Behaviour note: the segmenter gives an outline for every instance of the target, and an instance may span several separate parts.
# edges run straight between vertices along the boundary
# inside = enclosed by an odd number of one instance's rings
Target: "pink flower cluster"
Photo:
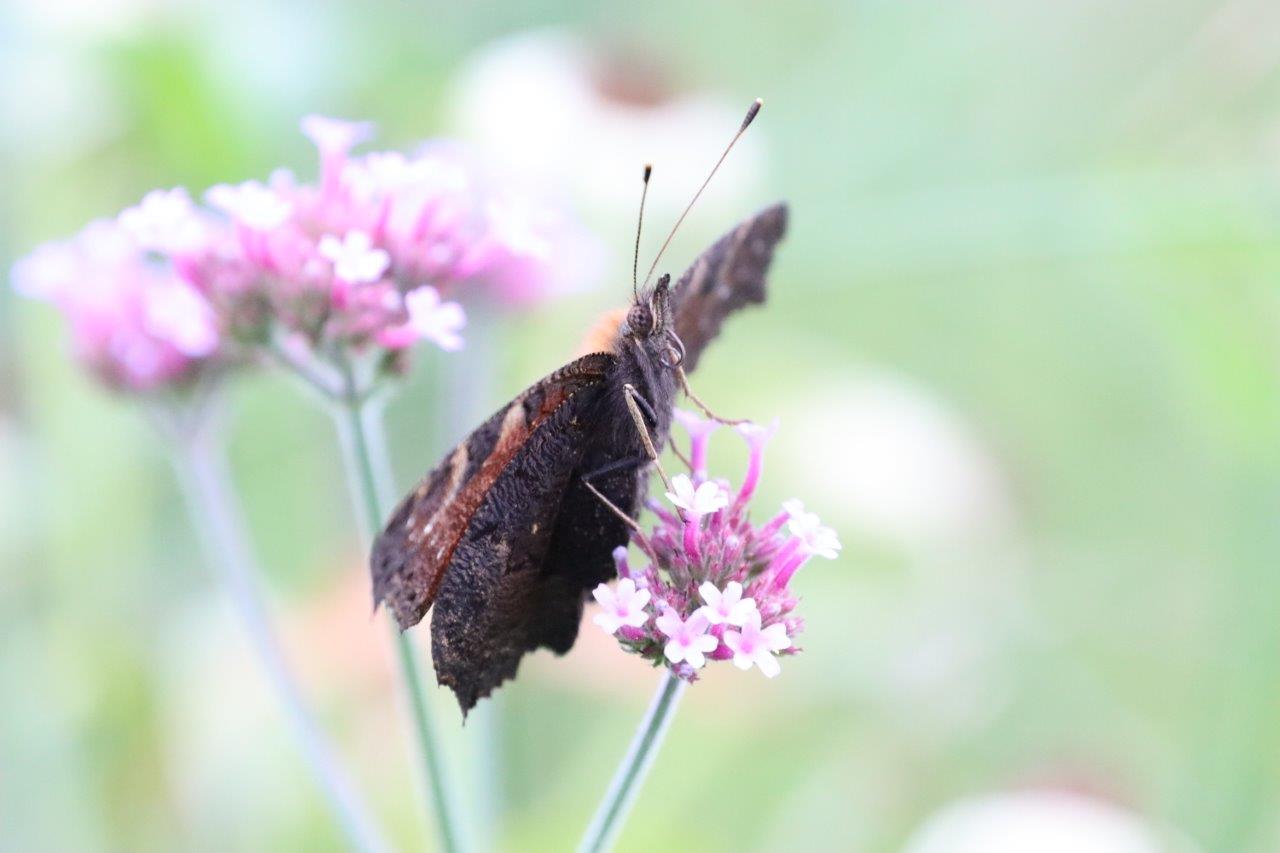
[[[137,217],[176,196],[155,196],[113,220],[96,220],[71,240],[46,244],[18,262],[13,269],[14,287],[22,295],[55,303],[68,320],[76,357],[106,383],[117,388],[140,391],[186,380],[223,353],[222,321],[205,293],[178,274],[171,263],[149,254],[132,230]]]
[[[507,304],[525,304],[545,294],[562,271],[556,267],[586,237],[576,224],[556,208],[496,186],[460,149],[443,143],[430,144],[412,156],[389,150],[353,156],[352,149],[372,135],[372,125],[310,116],[301,125],[320,153],[318,180],[302,183],[288,170],[277,170],[266,180],[213,186],[198,206],[184,189],[156,190],[112,220],[95,222],[71,240],[44,245],[14,267],[14,286],[25,295],[54,302],[70,320],[77,355],[112,385],[138,391],[187,380],[214,359],[229,359],[244,345],[282,344],[296,353],[300,347],[325,355],[341,349],[399,351],[425,339],[450,352],[462,347],[466,316],[455,298],[463,285],[474,285]]]
[[[749,461],[742,485],[733,494],[723,481],[707,478],[706,447],[717,424],[686,412],[676,412],[691,437],[690,473],[673,476],[666,498],[676,509],[673,513],[656,500],[649,503],[658,521],[648,533],[636,531],[631,539],[646,560],[643,566],[632,565],[625,545],[613,553],[620,581],[613,587],[601,583],[592,594],[601,607],[593,622],[615,637],[625,650],[670,668],[680,677],[692,682],[708,660],[731,660],[739,669],[757,668],[769,678],[781,671],[777,656],[797,653],[796,639],[804,624],[795,612],[798,600],[789,586],[797,571],[814,555],[834,559],[841,548],[836,534],[798,501],[788,501],[781,512],[762,525],[752,524],[748,509],[762,473],[764,447],[773,431],[750,423],[736,428],[749,444]]]

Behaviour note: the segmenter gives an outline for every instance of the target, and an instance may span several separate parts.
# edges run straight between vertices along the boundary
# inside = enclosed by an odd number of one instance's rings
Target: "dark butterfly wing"
[[[545,557],[545,571],[563,579],[579,598],[599,584],[617,578],[612,554],[614,549],[627,544],[630,532],[627,524],[585,486],[585,478],[616,507],[629,517],[635,518],[648,477],[649,461],[643,454],[620,458],[616,448],[603,441],[595,441],[589,446],[562,499],[559,516]],[[571,647],[575,637],[571,635],[565,648]]]
[[[446,457],[395,510],[383,533],[376,539],[371,553],[374,599],[389,606],[402,629],[419,623],[465,554],[467,576],[500,574],[510,565],[525,565],[528,548],[516,549],[509,546],[531,536],[545,549],[565,485],[578,463],[584,442],[574,436],[588,428],[591,404],[616,359],[610,354],[592,354],[576,360],[533,385],[481,425]],[[478,536],[509,531],[516,538],[494,539],[488,553],[477,555],[474,543]],[[542,469],[530,470],[531,448],[541,448],[542,455],[534,460]],[[537,516],[550,511],[549,519]]]
[[[561,655],[569,650],[576,639],[583,603],[582,562],[565,567],[547,557],[555,550],[559,526],[580,511],[580,465],[591,434],[597,431],[603,388],[593,388],[573,395],[530,435],[486,493],[454,551],[436,600],[431,625],[433,658],[438,680],[454,690],[464,713],[504,681],[515,676],[522,655],[544,646]]]
[[[685,370],[693,370],[707,343],[717,335],[725,317],[730,313],[751,303],[762,303],[765,298],[765,278],[776,246],[786,232],[788,213],[786,204],[776,204],[744,221],[702,253],[681,277],[672,293],[675,328],[685,347]]]

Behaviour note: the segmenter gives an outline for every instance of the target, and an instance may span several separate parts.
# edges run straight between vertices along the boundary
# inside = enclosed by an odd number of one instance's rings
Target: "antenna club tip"
[[[740,132],[746,129],[756,117],[763,105],[763,100],[760,98],[756,98],[748,110],[740,128]]]
[[[649,182],[653,169],[653,165],[648,163],[644,165],[643,175],[643,179],[645,183]]]

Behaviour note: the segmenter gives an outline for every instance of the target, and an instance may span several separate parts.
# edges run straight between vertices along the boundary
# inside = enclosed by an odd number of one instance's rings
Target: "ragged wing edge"
[[[608,353],[593,353],[573,361],[530,386],[468,436],[402,500],[372,547],[370,561],[375,605],[388,605],[402,630],[419,623],[431,607],[455,549],[485,494],[530,435],[572,395],[603,380],[617,359]]]
[[[685,369],[692,371],[704,348],[718,334],[726,316],[748,304],[764,302],[766,278],[776,247],[785,235],[788,223],[788,207],[779,202],[745,220],[703,252],[683,274],[672,292],[676,330],[685,346]]]

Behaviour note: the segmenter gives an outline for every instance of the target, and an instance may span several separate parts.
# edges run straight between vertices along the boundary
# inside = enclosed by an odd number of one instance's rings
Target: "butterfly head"
[[[627,313],[621,332],[645,349],[653,350],[660,361],[673,369],[681,364],[684,358],[684,347],[674,328],[669,284],[671,276],[664,274],[651,290],[640,293]]]

